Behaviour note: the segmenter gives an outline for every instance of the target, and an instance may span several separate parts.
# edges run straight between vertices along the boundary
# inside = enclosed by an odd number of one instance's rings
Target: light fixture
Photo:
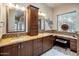
[[[11,3],[8,3],[7,6],[11,9],[16,8],[14,9],[25,11],[25,8],[23,7],[18,6],[20,5],[15,5]]]
[[[7,6],[10,8],[14,8],[15,7],[12,3],[8,3]]]
[[[16,9],[20,9],[19,5],[16,5],[15,7]]]
[[[45,17],[47,16],[43,13],[40,14]]]
[[[41,15],[41,12],[38,12],[38,15]]]
[[[25,8],[23,7],[20,9],[23,11],[25,11]]]
[[[15,8],[19,10],[25,11],[25,8],[23,7],[21,7],[18,5],[17,4]]]
[[[44,13],[40,12],[38,12],[38,15],[46,17],[46,15]]]

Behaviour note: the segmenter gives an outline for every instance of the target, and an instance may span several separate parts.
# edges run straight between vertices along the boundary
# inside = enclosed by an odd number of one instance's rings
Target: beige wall
[[[53,23],[53,29],[56,30],[57,30],[57,15],[69,12],[76,11],[77,13],[77,18],[75,19],[76,21],[76,30],[79,31],[79,4],[63,4],[54,8],[53,9],[53,21],[54,25]]]

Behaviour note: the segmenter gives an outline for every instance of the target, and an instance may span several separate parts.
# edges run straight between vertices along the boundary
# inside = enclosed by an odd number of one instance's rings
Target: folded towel
[[[66,40],[56,39],[56,41],[63,43],[65,43],[66,45],[67,41]]]

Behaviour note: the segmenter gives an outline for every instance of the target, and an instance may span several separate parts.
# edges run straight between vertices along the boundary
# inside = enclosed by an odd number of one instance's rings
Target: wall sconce
[[[20,9],[23,11],[25,11],[25,8],[23,7]]]
[[[38,12],[38,15],[46,17],[46,14],[41,12]]]
[[[25,11],[25,7],[21,7],[18,5],[16,5],[15,8],[19,10]]]
[[[11,9],[15,8],[15,7],[12,3],[8,3],[7,6]]]

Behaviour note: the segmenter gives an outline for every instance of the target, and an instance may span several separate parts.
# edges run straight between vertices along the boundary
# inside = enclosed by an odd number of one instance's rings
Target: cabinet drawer
[[[69,41],[74,42],[76,43],[78,41],[76,39],[72,39]]]
[[[71,47],[71,51],[72,50],[77,52],[77,48],[75,47]]]
[[[70,45],[71,48],[76,48],[78,46]]]
[[[70,46],[76,46],[77,48],[77,44],[75,43],[70,43]]]
[[[75,39],[71,39],[70,42],[70,49],[77,52],[77,40]]]

